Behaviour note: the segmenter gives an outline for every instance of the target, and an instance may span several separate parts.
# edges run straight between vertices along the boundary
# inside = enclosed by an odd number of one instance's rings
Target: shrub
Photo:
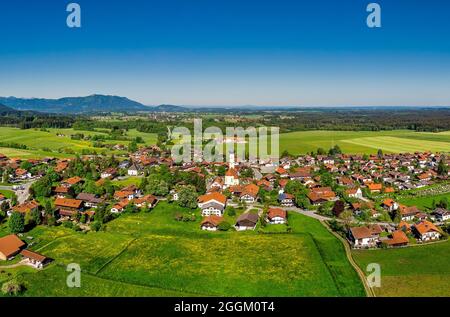
[[[24,285],[16,280],[11,280],[4,283],[3,282],[2,288],[2,292],[4,295],[15,296],[19,295],[24,289]]]
[[[101,224],[99,221],[95,221],[91,223],[90,227],[93,231],[97,231],[96,232],[100,230],[102,225]]]
[[[231,224],[225,221],[222,221],[218,226],[218,230],[223,231],[227,231],[231,229]]]

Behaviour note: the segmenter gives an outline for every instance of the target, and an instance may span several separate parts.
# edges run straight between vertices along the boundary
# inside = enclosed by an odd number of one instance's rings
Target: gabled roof
[[[428,232],[440,232],[440,230],[432,223],[426,220],[425,220],[415,225],[415,229],[422,235]]]
[[[0,253],[1,253],[7,258],[8,258],[19,252],[22,247],[26,244],[15,235],[9,235],[2,238],[0,238]]]
[[[55,206],[62,207],[73,208],[77,208],[77,209],[81,207],[83,203],[81,200],[72,199],[62,198],[57,198],[55,201]]]
[[[210,215],[212,216],[204,217],[201,223],[201,227],[202,226],[205,224],[211,224],[216,227],[223,221],[223,217],[218,216],[214,215]]]
[[[240,215],[237,219],[237,223],[239,224],[239,222],[243,221],[247,221],[251,222],[255,224],[257,223],[259,218],[258,214],[250,213],[247,212]]]
[[[206,203],[210,201],[214,200],[221,203],[221,204],[225,205],[227,199],[226,196],[218,192],[213,192],[206,194],[199,197],[198,200],[199,203]]]
[[[276,218],[274,217],[279,217],[285,219],[286,219],[286,215],[287,215],[286,211],[280,208],[269,208],[267,215],[268,218],[271,219]]]

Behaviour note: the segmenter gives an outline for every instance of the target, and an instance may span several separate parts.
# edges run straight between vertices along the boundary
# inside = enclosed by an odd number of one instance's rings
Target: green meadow
[[[104,231],[84,234],[61,228],[38,227],[25,236],[32,236],[35,243],[31,248],[54,259],[54,263],[38,273],[21,268],[6,270],[24,282],[27,289],[23,296],[365,296],[364,289],[356,273],[347,260],[342,244],[316,220],[297,214],[290,214],[289,219],[293,232],[289,234],[261,234],[256,231],[246,232],[205,232],[200,230],[200,218],[196,210],[197,220],[189,222],[179,222],[174,219],[175,212],[193,213],[162,201],[152,212],[123,215],[109,223]],[[66,273],[65,268],[68,263],[79,263],[81,267],[81,289],[70,289],[65,286]]]
[[[416,296],[439,297],[446,297],[450,296],[450,268],[449,264],[450,260],[450,242],[446,241],[430,245],[424,245],[406,248],[394,249],[367,250],[353,251],[354,258],[364,272],[368,264],[373,263],[378,263],[381,267],[381,288],[373,288],[378,296],[393,296],[412,297]]]
[[[417,151],[450,152],[450,132],[435,133],[427,132],[418,132],[406,130],[381,131],[377,132],[363,131],[319,131],[303,131],[281,134],[280,137],[280,153],[285,150],[292,154],[304,154],[322,148],[326,150],[336,145],[340,147],[344,153],[361,154],[376,154],[379,148],[386,153],[403,153],[407,152],[412,153]]]
[[[71,150],[79,154],[84,149],[93,151],[102,152],[105,148],[95,148],[92,141],[80,140],[73,140],[70,136],[80,133],[87,135],[108,135],[108,131],[82,131],[71,129],[48,129],[48,132],[37,129],[31,129],[23,130],[16,128],[0,127],[0,142],[4,144],[7,143],[15,143],[28,146],[28,149],[20,149],[0,147],[0,153],[12,157],[35,158],[39,158],[51,156],[54,157],[68,157],[73,155],[64,153],[64,150]],[[134,138],[138,136],[142,137],[145,143],[149,145],[156,143],[156,134],[143,133],[135,130],[131,130],[127,132],[126,138]],[[118,140],[106,140],[105,144],[128,144],[130,141]],[[113,152],[106,149],[108,153]]]

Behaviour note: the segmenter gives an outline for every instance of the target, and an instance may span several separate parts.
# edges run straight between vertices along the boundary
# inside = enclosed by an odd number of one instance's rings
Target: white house
[[[134,163],[128,168],[128,172],[127,172],[129,176],[138,176],[141,172],[141,168],[135,164]]]
[[[432,223],[426,220],[414,225],[414,231],[416,235],[420,240],[424,242],[428,241],[439,240],[442,234],[441,233],[439,229]]]
[[[349,189],[346,191],[347,196],[353,198],[361,199],[363,198],[363,194],[361,188],[357,187],[359,188],[355,188]]]
[[[267,215],[267,221],[271,224],[282,224],[286,223],[287,219],[287,215],[286,211],[280,208],[269,208]]]
[[[371,225],[373,226],[355,227],[350,228],[349,237],[353,244],[354,248],[365,248],[376,247],[379,240],[379,235],[382,231],[381,227],[377,225]]]

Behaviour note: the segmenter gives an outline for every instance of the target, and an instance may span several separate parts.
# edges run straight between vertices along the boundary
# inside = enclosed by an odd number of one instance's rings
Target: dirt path
[[[362,282],[366,292],[367,297],[376,297],[376,295],[372,288],[368,285],[367,279],[364,273],[361,269],[357,264],[353,258],[350,247],[345,239],[344,239],[339,235],[332,230],[325,222],[321,221],[322,225],[331,233],[337,238],[341,241],[344,247],[346,255],[350,263],[353,267],[359,276],[361,281]]]

